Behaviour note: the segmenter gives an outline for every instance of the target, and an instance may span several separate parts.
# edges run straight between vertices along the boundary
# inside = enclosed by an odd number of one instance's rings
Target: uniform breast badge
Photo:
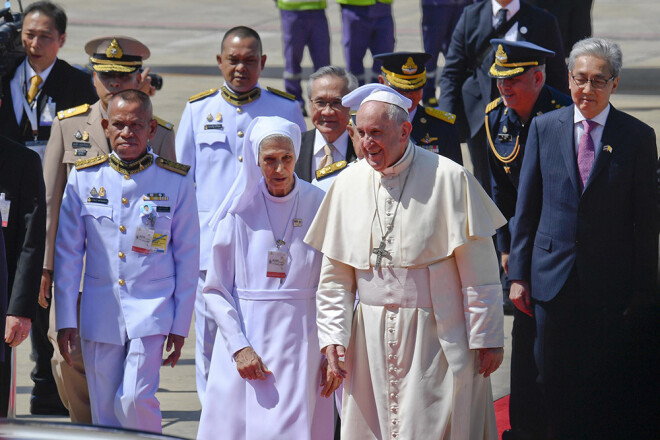
[[[90,197],[87,198],[87,202],[90,203],[104,204],[106,205],[108,204],[108,200],[106,197],[106,191],[104,187],[100,187],[100,188],[99,192],[94,186],[90,191]]]

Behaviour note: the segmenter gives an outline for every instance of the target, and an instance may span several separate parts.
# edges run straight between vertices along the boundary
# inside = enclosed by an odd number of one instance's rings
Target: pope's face
[[[277,197],[282,197],[289,193],[294,187],[294,170],[296,161],[294,148],[290,140],[286,140],[281,138],[266,138],[260,144],[258,164],[264,177],[267,188],[270,194]]]
[[[105,110],[107,110],[110,99],[116,94],[122,91],[132,89],[137,89],[141,76],[138,71],[131,73],[109,72],[94,72],[93,74],[94,84],[98,95]]]
[[[394,164],[403,156],[412,127],[408,121],[398,124],[394,121],[389,119],[387,112],[390,104],[375,101],[371,101],[361,105],[357,113],[357,128],[363,153],[366,160],[376,171],[381,171]]]
[[[609,103],[610,95],[617,89],[619,77],[613,78],[606,60],[596,56],[588,55],[584,55],[576,58],[573,70],[569,72],[569,86],[573,102],[578,108],[583,116],[588,119],[592,119],[605,109]],[[600,89],[594,88],[591,82],[587,82],[583,87],[579,87],[573,78],[577,80],[585,79],[590,80],[602,80],[607,81],[604,88]]]
[[[153,138],[156,130],[157,124],[156,120],[152,118],[150,112],[142,108],[139,102],[130,102],[117,98],[111,102],[108,111],[108,119],[103,119],[102,124],[106,136],[110,141],[112,148],[122,160],[129,162],[141,158],[146,152],[149,139]]]
[[[252,37],[241,38],[235,35],[230,35],[225,41],[221,49],[221,54],[217,55],[217,62],[225,80],[232,90],[238,93],[245,93],[253,89],[257,83],[266,61],[266,55],[261,54],[257,40]]]
[[[55,60],[59,50],[63,46],[66,39],[66,34],[60,34],[56,27],[54,19],[38,11],[35,11],[24,17],[21,37],[23,46],[25,50],[31,66],[38,74],[50,66]]]
[[[316,79],[312,84],[310,100],[311,102],[311,119],[313,124],[319,131],[327,142],[335,142],[346,130],[350,115],[350,109],[341,105],[341,99],[346,93],[344,80],[333,75],[327,75]]]

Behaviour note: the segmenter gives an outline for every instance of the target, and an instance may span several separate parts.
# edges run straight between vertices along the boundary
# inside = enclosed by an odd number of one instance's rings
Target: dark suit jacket
[[[87,103],[93,103],[97,101],[98,97],[89,75],[73,67],[61,59],[57,59],[48,77],[44,83],[38,99],[38,121],[41,115],[41,109],[50,96],[55,104],[56,112]],[[15,74],[21,60],[12,73],[4,78],[2,82],[3,99],[0,108],[0,131],[2,135],[21,143],[25,140],[16,119],[10,85],[10,80]],[[50,135],[50,126],[39,126],[38,140],[48,140]]]
[[[474,136],[484,124],[484,110],[487,104],[498,95],[494,80],[488,76],[488,72],[494,61],[494,49],[490,48],[488,53],[478,66],[472,65],[478,61],[480,47],[488,40],[492,30],[492,7],[490,1],[483,1],[465,7],[454,31],[440,80],[441,93],[438,108],[456,114],[459,124],[464,124],[466,116],[470,136]],[[561,38],[555,17],[545,11],[521,2],[521,7],[517,19],[520,38],[556,52],[555,58],[548,58],[546,69],[547,77],[546,84],[568,94],[568,78]],[[464,127],[459,127],[460,133],[465,133]],[[522,32],[523,28],[527,29],[526,33]]]
[[[315,172],[313,160],[313,153],[316,129],[312,129],[302,133],[301,139],[301,148],[299,156],[296,161],[295,170],[296,175],[301,179],[310,182],[315,178]],[[346,161],[350,162],[357,158],[351,139],[349,136],[348,141],[346,157]]]
[[[8,270],[9,302],[7,314],[34,319],[36,310],[44,258],[46,213],[45,194],[40,158],[35,152],[0,135],[0,190],[11,203],[7,227],[3,229]]]
[[[656,171],[657,151],[654,131],[644,123],[612,107],[603,132],[601,145],[596,145],[596,158],[584,191],[580,195],[579,178],[574,142],[573,105],[534,118],[530,128],[520,179],[519,191],[512,233],[511,256],[509,262],[509,279],[531,281],[532,296],[538,300],[548,301],[555,297],[575,266],[580,286],[580,299],[592,305],[620,307],[629,304],[633,295],[655,295],[657,270],[658,242],[656,227]]]
[[[8,289],[8,278],[4,239],[2,229],[0,226],[0,330],[2,335],[4,335],[6,311],[7,307]],[[0,350],[0,362],[4,362],[5,350]],[[0,223],[2,220],[1,215],[0,217]]]

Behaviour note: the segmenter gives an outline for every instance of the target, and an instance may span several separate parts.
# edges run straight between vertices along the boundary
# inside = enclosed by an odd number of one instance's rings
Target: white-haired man
[[[361,103],[357,115],[357,128],[365,158],[339,175],[329,190],[304,241],[325,254],[317,297],[317,316],[320,344],[336,376],[345,378],[342,415],[342,439],[391,438],[496,439],[496,431],[489,376],[501,364],[503,343],[501,289],[492,235],[506,221],[471,174],[452,161],[410,143],[409,100],[391,89],[382,90],[382,85],[365,85],[343,98],[344,107]],[[356,288],[360,295],[360,305],[353,311]]]

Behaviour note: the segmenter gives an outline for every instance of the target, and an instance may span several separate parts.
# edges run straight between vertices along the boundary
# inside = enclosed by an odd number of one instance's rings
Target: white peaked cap
[[[342,106],[349,107],[353,110],[357,110],[360,106],[366,102],[373,101],[388,103],[399,107],[407,113],[412,103],[412,101],[390,87],[382,84],[374,83],[364,85],[346,95],[342,99]]]

